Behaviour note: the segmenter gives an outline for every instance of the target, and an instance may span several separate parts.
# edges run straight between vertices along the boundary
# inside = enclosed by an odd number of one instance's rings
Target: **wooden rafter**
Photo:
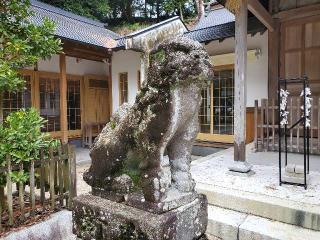
[[[258,0],[248,0],[248,10],[253,14],[267,27],[269,31],[273,32],[275,28],[274,25],[274,21],[271,15],[270,14]]]
[[[260,0],[248,0],[248,9],[251,13],[255,15],[257,19],[258,19],[267,27],[269,31],[273,32],[275,27],[274,26],[274,21],[271,15],[270,14],[259,1]],[[239,11],[241,3],[242,0],[218,0],[218,2],[225,6],[228,10],[235,14]]]
[[[96,47],[88,44],[83,44],[72,41],[67,40],[63,40],[63,50],[66,55],[72,57],[80,58],[89,60],[98,61],[103,61],[111,58],[112,52],[105,48]]]

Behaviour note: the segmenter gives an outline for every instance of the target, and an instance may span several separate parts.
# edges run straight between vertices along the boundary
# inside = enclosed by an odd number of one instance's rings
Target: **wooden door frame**
[[[112,114],[112,101],[110,101],[110,95],[109,97],[110,91],[111,86],[112,88],[112,84],[110,87],[110,77],[108,76],[91,74],[87,74],[83,76],[82,84],[83,98],[83,107],[84,117],[82,121],[82,125],[90,123],[90,122],[87,121],[87,117],[85,111],[86,107],[87,93],[87,88],[89,88],[89,80],[100,80],[105,81],[108,83],[107,88],[108,97],[107,98],[109,102],[109,109],[108,107],[109,112],[108,113],[110,118]],[[112,92],[112,89],[111,90]]]
[[[85,112],[84,109],[84,95],[83,84],[84,78],[82,75],[68,74],[67,75],[67,83],[68,85],[68,80],[75,81],[80,81],[80,107],[81,125],[81,129],[73,130],[68,130],[68,138],[77,138],[82,136],[83,126],[84,126],[83,121]],[[67,90],[68,92],[68,89]]]
[[[210,120],[210,133],[201,133],[200,131],[197,137],[197,140],[204,141],[216,142],[227,143],[233,143],[234,139],[234,135],[220,134],[215,134],[213,133],[214,129],[214,125],[213,102],[214,96],[213,98],[214,88],[213,81],[211,81],[210,84],[210,103],[211,107],[210,112],[211,116]],[[229,65],[224,65],[214,66],[214,71],[233,70],[234,70],[234,64],[227,64]]]

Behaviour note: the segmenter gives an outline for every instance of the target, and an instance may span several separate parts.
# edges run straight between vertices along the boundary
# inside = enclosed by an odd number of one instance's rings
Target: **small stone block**
[[[247,162],[238,161],[234,161],[230,167],[229,166],[229,170],[233,172],[247,173],[252,170],[252,165]]]
[[[95,239],[100,240],[104,239],[113,240],[125,239],[136,240],[199,240],[204,236],[206,231],[208,218],[207,207],[207,199],[205,195],[199,194],[195,200],[188,204],[171,211],[161,214],[156,214],[129,206],[122,203],[113,202],[109,200],[96,196],[90,195],[83,195],[74,199],[73,218],[73,231],[80,239],[87,240]]]
[[[288,164],[285,169],[286,172],[289,173],[295,173],[295,169],[296,165],[294,164]]]
[[[255,172],[251,170],[248,172],[238,172],[229,170],[229,171],[226,172],[226,174],[235,176],[244,177],[249,177],[255,174]]]
[[[289,182],[289,183],[304,184],[304,175],[302,174],[292,173],[288,173],[284,170],[282,170],[282,181]],[[308,182],[309,177],[307,174],[307,184]]]

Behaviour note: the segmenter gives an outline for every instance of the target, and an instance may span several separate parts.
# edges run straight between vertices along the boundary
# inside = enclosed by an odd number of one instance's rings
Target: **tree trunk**
[[[196,0],[197,4],[196,3],[197,7],[197,16],[199,21],[201,18],[204,14],[204,5],[203,0]]]
[[[180,17],[182,21],[184,21],[182,8],[182,4],[180,2],[179,7]]]
[[[147,8],[147,1],[145,0],[144,7],[144,8],[145,21],[147,21],[148,17]]]
[[[156,15],[157,19],[157,22],[159,22],[160,10],[160,4],[159,0],[157,0],[156,5],[156,13],[157,17]]]

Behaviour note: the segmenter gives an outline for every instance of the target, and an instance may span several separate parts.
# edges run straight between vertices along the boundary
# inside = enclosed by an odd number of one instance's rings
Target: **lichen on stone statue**
[[[193,193],[195,185],[190,173],[191,153],[193,143],[199,130],[198,113],[201,102],[201,90],[212,76],[213,72],[208,55],[201,44],[186,38],[180,37],[164,41],[150,53],[150,65],[147,78],[136,98],[135,103],[131,106],[125,104],[111,117],[110,121],[96,139],[90,153],[92,164],[90,168],[84,175],[85,181],[95,189],[107,192],[115,192],[123,195],[140,189],[143,194],[143,200],[152,203],[160,203],[172,198],[180,199],[180,195]],[[166,159],[170,160],[166,165]],[[121,186],[122,182],[127,186]]]

